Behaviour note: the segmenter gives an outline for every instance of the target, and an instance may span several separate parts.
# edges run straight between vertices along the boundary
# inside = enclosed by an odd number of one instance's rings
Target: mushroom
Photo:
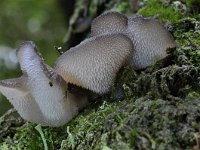
[[[62,125],[66,123],[78,113],[79,108],[82,108],[87,102],[87,95],[81,95],[81,96],[69,93],[67,89],[67,83],[63,80],[61,76],[56,73],[53,69],[45,64],[43,60],[34,43],[30,41],[27,41],[22,44],[17,51],[17,55],[23,75],[21,77],[13,79],[9,79],[0,81],[0,92],[5,95],[21,116],[24,119],[35,123],[39,123],[43,125],[56,126]]]
[[[60,56],[57,60],[55,64],[55,68],[56,72],[62,76],[65,81],[90,90],[99,94],[102,94],[108,92],[116,76],[118,71],[126,64],[129,57],[133,52],[132,51],[133,49],[131,40],[125,35],[118,33],[116,34],[110,34],[99,36],[92,37],[85,40],[78,45],[70,49]]]
[[[102,94],[108,92],[120,68],[128,64],[134,69],[142,69],[147,67],[151,65],[155,62],[167,56],[167,51],[168,49],[176,47],[176,44],[173,38],[170,34],[159,22],[155,20],[150,18],[138,17],[133,17],[127,18],[126,16],[116,12],[108,12],[98,17],[92,22],[91,29],[91,37],[83,41],[83,42],[67,51],[62,55],[60,56],[56,62],[55,68],[56,72],[62,76],[65,81],[90,90],[99,94]]]
[[[134,49],[134,53],[132,53],[132,57],[130,59],[129,64],[135,69],[143,69],[151,65],[157,61],[167,56],[167,50],[171,48],[175,48],[176,46],[175,40],[174,40],[172,36],[164,27],[164,26],[154,19],[152,18],[146,18],[141,16],[137,17],[131,17],[127,18],[126,16],[116,12],[110,12],[103,14],[98,17],[92,22],[91,27],[91,36],[97,36],[106,34],[110,33],[121,33],[127,35],[131,40],[133,44]]]
[[[78,110],[82,109],[88,102],[88,96],[82,88],[87,89],[96,93],[101,94],[108,93],[117,74],[122,67],[129,65],[134,69],[143,69],[153,64],[154,62],[167,56],[167,50],[171,48],[175,48],[176,44],[173,38],[167,30],[157,21],[151,18],[137,17],[132,17],[128,18],[120,13],[110,12],[97,17],[92,23],[91,30],[91,37],[86,39],[76,46],[68,50],[57,59],[54,69],[46,65],[33,42],[24,42],[17,51],[17,55],[23,74],[23,76],[19,78],[4,80],[0,81],[0,92],[6,96],[23,118],[29,121],[46,125],[56,126],[65,124],[78,113]],[[74,84],[76,89],[72,91]],[[80,89],[75,86],[81,87]]]
[[[167,52],[168,50],[176,47],[176,43],[174,39],[170,33],[166,30],[164,26],[154,19],[152,18],[146,18],[139,16],[141,17],[130,17],[128,20],[128,26],[127,30],[123,33],[125,34],[132,40],[134,47],[135,53],[133,53],[129,63],[135,69],[143,69],[155,63],[155,62],[164,58],[168,55]]]
[[[104,13],[104,14],[97,17],[92,21],[91,28],[91,32],[90,36],[96,36],[104,34],[119,33],[121,33],[125,31],[127,27],[128,23],[128,20],[126,16],[122,14],[114,12],[106,12],[108,13]]]

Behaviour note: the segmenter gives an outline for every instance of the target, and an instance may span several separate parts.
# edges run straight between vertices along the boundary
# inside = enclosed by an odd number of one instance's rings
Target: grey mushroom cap
[[[167,50],[171,48],[175,48],[176,47],[176,43],[174,39],[171,34],[167,31],[163,25],[156,20],[152,18],[137,17],[133,17],[128,19],[128,27],[125,33],[132,41],[133,43],[135,52],[130,60],[130,65],[135,69],[142,69],[148,67],[148,66],[153,64],[157,61],[167,56]]]
[[[91,36],[96,36],[115,33],[120,33],[126,35],[130,38],[133,44],[134,49],[134,53],[132,53],[132,57],[130,57],[129,64],[135,69],[142,69],[147,67],[155,63],[156,61],[161,59],[167,56],[167,49],[176,47],[176,45],[175,41],[170,33],[166,30],[164,26],[154,19],[150,18],[141,17],[132,17],[128,18],[125,16],[119,13],[115,12],[110,12],[99,16],[92,22],[91,29]]]
[[[102,94],[108,92],[114,80],[119,69],[125,65],[131,54],[133,49],[131,40],[127,36],[120,34],[109,34],[107,35],[99,36],[90,38],[85,40],[75,47],[71,48],[58,58],[55,65],[55,69],[63,78],[66,81],[76,85],[90,90],[97,93]]]
[[[104,34],[118,33],[122,33],[125,29],[126,30],[128,23],[128,18],[124,15],[117,12],[108,12],[99,16],[92,21],[91,28],[91,32],[90,36],[96,36]]]
[[[81,97],[78,97],[72,94],[67,91],[67,84],[54,70],[54,69],[44,64],[43,60],[38,50],[33,42],[28,42],[23,43],[17,50],[17,56],[19,60],[20,66],[22,70],[24,75],[19,78],[4,80],[0,81],[0,92],[8,98],[8,99],[13,105],[18,112],[25,120],[44,125],[55,126],[59,126],[64,124],[71,120],[74,116],[78,114],[79,104]],[[87,102],[87,97],[83,95],[82,99]]]

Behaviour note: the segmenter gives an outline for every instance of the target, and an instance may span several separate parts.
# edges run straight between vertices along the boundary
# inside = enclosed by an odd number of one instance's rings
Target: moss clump
[[[195,88],[199,86],[198,79],[199,72],[198,68],[197,68],[193,66],[182,66],[180,67],[176,65],[174,65],[164,68],[151,72],[147,72],[143,74],[140,74],[134,84],[130,85],[131,89],[134,89],[134,93],[136,93],[140,95],[146,95],[146,94],[150,95],[154,97],[161,97],[167,99],[171,97],[172,96],[181,97],[185,97],[190,90]]]
[[[190,148],[197,145],[195,135],[200,129],[198,124],[200,123],[200,105],[199,107],[200,100],[196,98],[200,95],[193,93],[194,95],[178,101],[170,101],[162,99],[152,99],[149,97],[127,99],[121,102],[93,104],[67,125],[59,128],[43,128],[43,132],[47,142],[49,149],[100,149],[104,148],[123,149],[142,149],[146,148],[159,149],[184,148]],[[8,149],[17,147],[21,149],[27,148],[36,149],[43,149],[42,139],[35,129],[33,124],[29,124],[18,130],[13,139],[8,138],[2,143],[1,148],[8,146]]]
[[[168,20],[172,22],[176,22],[178,20],[182,17],[181,13],[177,12],[176,10],[171,7],[164,6],[162,3],[157,0],[148,0],[150,1],[145,1],[146,3],[146,5],[140,9],[139,9],[138,13],[139,15],[148,16],[146,17],[151,16],[149,17],[155,16],[159,19],[158,20],[162,22],[166,22]]]
[[[186,57],[190,63],[197,67],[199,67],[200,65],[200,28],[200,16],[199,16],[195,18],[188,17],[180,20],[172,26],[175,28],[174,35],[177,39],[175,40],[179,43],[181,50],[180,48],[179,53],[181,53],[186,56]]]

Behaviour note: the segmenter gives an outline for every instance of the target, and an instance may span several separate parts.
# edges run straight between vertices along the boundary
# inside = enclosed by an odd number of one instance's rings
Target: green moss
[[[146,97],[142,98],[136,99],[127,99],[121,102],[107,103],[100,103],[97,108],[93,105],[88,108],[66,126],[58,128],[43,128],[44,137],[46,138],[47,144],[49,149],[58,149],[62,147],[62,149],[100,149],[104,148],[109,149],[132,149],[133,147],[136,149],[160,149],[162,146],[164,149],[193,147],[197,144],[195,140],[194,134],[200,130],[199,126],[200,106],[199,108],[200,99],[185,99],[185,100],[176,102],[172,101],[168,101],[161,99],[153,99]],[[8,138],[1,144],[1,148],[6,147],[16,149],[16,147],[23,149],[27,148],[36,149],[43,149],[43,143],[41,137],[32,124],[28,124],[22,129],[17,131],[13,139]]]
[[[183,16],[178,12],[174,10],[174,9],[169,6],[168,7],[163,5],[157,0],[150,0],[145,2],[148,3],[143,7],[140,9],[139,8],[138,14],[141,15],[142,15],[147,17],[152,16],[150,17],[155,16],[157,17],[159,21],[164,22],[166,22],[168,20],[172,22],[175,22],[181,18]]]
[[[176,26],[176,30],[174,33],[174,34],[177,38],[177,41],[181,47],[182,52],[192,64],[198,67],[200,66],[200,29],[200,21],[198,21],[200,18],[200,16],[196,17],[198,18],[194,18],[188,17],[180,20],[173,26]]]

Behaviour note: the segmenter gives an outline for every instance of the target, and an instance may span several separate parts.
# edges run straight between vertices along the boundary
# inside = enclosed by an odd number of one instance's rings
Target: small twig
[[[11,114],[15,113],[17,111],[13,108],[12,108],[8,110],[4,115],[0,117],[0,123],[3,119],[4,121],[4,117],[5,118]]]
[[[43,133],[41,125],[40,124],[35,127],[35,128],[39,133],[40,134],[44,145],[44,149],[47,150],[48,150],[48,146],[46,140],[44,136],[44,133]]]
[[[69,144],[70,144],[72,149],[76,148],[75,147],[75,145],[74,138],[69,129],[69,126],[67,126],[68,140]]]
[[[150,135],[146,132],[142,132],[142,133],[151,143],[151,148],[154,149],[156,148],[156,143]]]

